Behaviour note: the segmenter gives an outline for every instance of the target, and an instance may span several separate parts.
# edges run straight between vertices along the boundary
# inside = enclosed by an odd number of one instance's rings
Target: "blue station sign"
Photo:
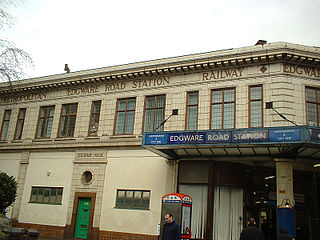
[[[274,142],[278,142],[295,141],[299,141],[300,139],[300,129],[298,128],[293,128],[291,129],[281,129],[269,130],[269,141]]]
[[[165,132],[145,133],[144,136],[144,145],[186,145],[221,144],[244,143],[261,143],[294,142],[301,141],[302,131],[298,126],[294,128],[282,128],[248,129],[239,129],[226,131],[226,130],[205,131],[193,132],[182,131],[178,132]],[[320,129],[310,129],[310,140],[316,141],[320,142]]]

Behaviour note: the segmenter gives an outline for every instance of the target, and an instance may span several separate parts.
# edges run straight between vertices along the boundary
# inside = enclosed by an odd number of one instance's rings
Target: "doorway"
[[[78,210],[77,217],[75,234],[75,238],[87,239],[88,235],[89,225],[90,215],[91,203],[91,199],[89,198],[80,198],[78,204]]]

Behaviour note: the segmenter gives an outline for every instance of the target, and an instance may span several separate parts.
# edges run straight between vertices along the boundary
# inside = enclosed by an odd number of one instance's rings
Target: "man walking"
[[[256,227],[256,223],[254,218],[250,218],[249,222],[248,223],[248,227],[242,231],[240,236],[240,240],[264,240],[264,237],[262,231],[258,228]]]
[[[181,240],[180,226],[179,225],[173,218],[172,214],[171,213],[167,213],[165,216],[165,224],[163,229],[162,240]]]

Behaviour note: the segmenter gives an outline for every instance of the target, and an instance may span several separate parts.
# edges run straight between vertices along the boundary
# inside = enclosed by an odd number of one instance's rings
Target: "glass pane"
[[[50,107],[49,108],[49,116],[52,117],[54,116],[54,112],[55,108],[54,106]]]
[[[92,135],[97,134],[98,130],[99,122],[99,113],[96,113],[92,115],[91,123],[90,128],[90,135]]]
[[[101,102],[102,101],[96,101],[95,103],[94,101],[93,108],[93,112],[97,113],[100,112]]]
[[[118,191],[117,195],[117,199],[116,206],[119,207],[124,207],[125,203],[125,191]]]
[[[74,114],[77,113],[77,106],[79,105],[75,104],[72,104],[71,107],[70,113]]]
[[[228,103],[224,105],[224,119],[223,128],[227,129],[228,128],[234,128],[234,103]]]
[[[250,127],[261,127],[262,125],[262,112],[261,101],[250,102]]]
[[[149,209],[150,193],[151,192],[143,192],[142,195],[142,208],[145,209]]]
[[[19,112],[19,119],[24,119],[25,117],[26,109],[21,109]]]
[[[45,131],[44,126],[44,120],[45,119],[41,118],[39,120],[39,125],[37,134],[37,138],[41,138],[44,137],[44,129]]]
[[[61,119],[61,123],[59,136],[64,137],[62,136],[66,136],[67,131],[66,127],[67,129],[67,119],[69,118],[65,117],[62,117]]]
[[[188,107],[187,124],[187,130],[196,130],[197,128],[197,121],[198,107],[196,106],[191,106],[189,107]]]
[[[62,202],[62,197],[63,189],[61,188],[60,187],[57,191],[56,203],[59,204],[63,203]]]
[[[36,201],[40,203],[43,203],[44,193],[44,192],[43,188],[39,188],[37,200]]]
[[[150,109],[148,108],[154,108],[155,104],[155,97],[147,97],[146,100],[146,108]]]
[[[316,102],[316,93],[315,89],[306,88],[306,101],[311,102]]]
[[[3,123],[3,125],[1,135],[1,140],[6,140],[7,135],[9,126],[9,121],[7,121]]]
[[[234,91],[235,93],[234,89],[227,89],[229,90],[225,90],[224,93],[224,102],[234,102]]]
[[[165,104],[165,96],[158,96],[157,99],[157,103],[156,108],[164,108]]]
[[[125,99],[123,100],[119,100],[118,107],[118,111],[125,111],[126,109],[126,100]]]
[[[212,103],[221,103],[222,101],[222,91],[212,91]]]
[[[316,104],[312,103],[308,103],[306,104],[307,108],[307,119],[308,125],[313,126],[317,126],[317,115]]]
[[[137,99],[128,99],[128,105],[127,110],[135,110],[136,100]]]
[[[144,124],[144,131],[147,132],[152,132],[153,130],[154,114],[154,110],[146,110]]]
[[[159,126],[164,119],[164,109],[157,109],[156,112],[155,120],[155,124],[154,126],[155,128]],[[157,131],[163,131],[163,126],[164,128],[163,124]]]
[[[221,129],[222,127],[222,105],[220,104],[216,104],[218,105],[212,105],[211,122],[211,129]]]
[[[68,136],[69,137],[73,137],[74,133],[76,118],[76,116],[70,116],[69,121]]]
[[[15,139],[20,139],[22,138],[22,134],[24,122],[24,120],[18,120],[18,121]]]
[[[131,112],[127,112],[127,116],[125,130],[125,134],[131,134],[133,133],[134,121],[134,111],[129,111]]]
[[[255,87],[250,87],[250,100],[260,100],[262,98],[261,93],[261,86],[257,86]]]
[[[5,115],[4,119],[5,121],[9,121],[11,116],[11,110],[7,110],[5,111]]]
[[[63,105],[62,108],[62,115],[66,115],[69,111],[69,105]]]
[[[47,189],[47,187],[44,191],[43,203],[49,203],[50,193],[50,189]]]
[[[198,92],[192,92],[194,93],[189,93],[188,96],[188,105],[197,105],[198,103]]]
[[[133,201],[133,191],[126,191],[126,195],[125,204],[126,207],[132,207]]]
[[[125,112],[118,112],[117,120],[116,125],[116,134],[123,134],[124,125],[125,117]]]
[[[49,202],[54,204],[56,201],[57,190],[54,188],[52,188],[51,191],[50,195],[50,199]]]
[[[32,188],[31,195],[30,203],[31,202],[36,202],[37,200],[38,189],[36,188]]]
[[[45,135],[45,138],[50,138],[51,134],[53,119],[54,118],[49,118],[47,122],[47,127]]]
[[[142,192],[140,191],[135,191],[134,194],[133,207],[136,208],[141,208],[141,207],[142,203],[141,205]]]
[[[45,117],[46,116],[47,108],[41,108],[40,111],[40,117]]]

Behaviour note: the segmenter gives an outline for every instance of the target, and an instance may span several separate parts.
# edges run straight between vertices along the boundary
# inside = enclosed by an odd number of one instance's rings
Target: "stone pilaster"
[[[294,201],[293,182],[293,159],[277,158],[275,159],[276,165],[277,189],[277,206],[280,207],[284,207],[285,202],[289,202],[293,207],[295,203]]]
[[[22,152],[21,157],[20,163],[20,167],[17,182],[18,182],[17,195],[13,208],[12,217],[12,219],[17,220],[18,220],[21,204],[26,177],[27,173],[27,169],[29,164],[29,159],[30,153],[28,152]]]

